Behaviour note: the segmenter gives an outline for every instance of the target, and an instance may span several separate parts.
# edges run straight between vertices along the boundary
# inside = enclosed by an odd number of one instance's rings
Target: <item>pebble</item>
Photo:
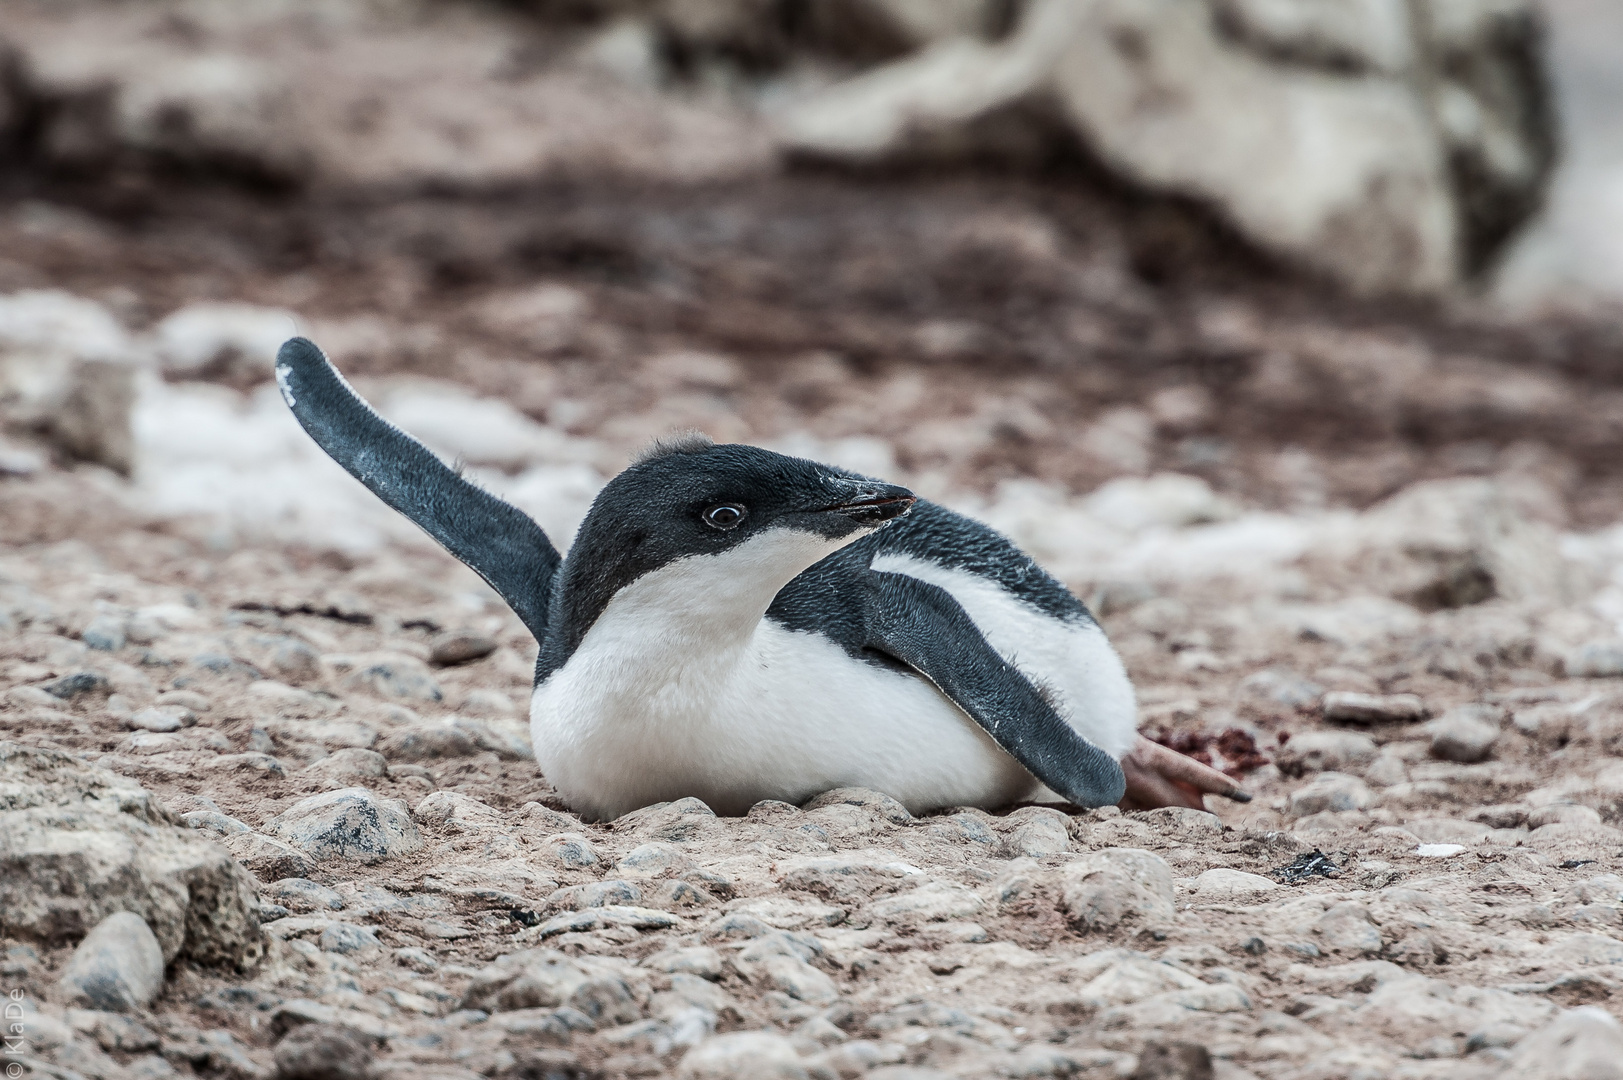
[[[447,631],[439,635],[431,642],[429,659],[432,664],[443,667],[465,664],[488,656],[497,649],[498,643],[491,637],[471,631]]]
[[[1145,850],[1126,848],[1110,848],[1082,856],[1060,869],[1065,913],[1072,924],[1083,931],[1107,931],[1125,922],[1135,922],[1156,931],[1172,923],[1175,909],[1174,887],[1170,866],[1158,856]]]
[[[721,956],[715,949],[704,946],[691,946],[659,952],[643,961],[643,965],[652,969],[674,975],[680,974],[698,977],[713,982],[721,978],[723,971]]]
[[[1069,819],[1062,812],[1046,807],[1027,807],[1008,816],[1014,825],[1004,842],[1004,848],[1009,857],[1026,856],[1036,858],[1064,853],[1069,849],[1070,839],[1067,826]]]
[[[1437,759],[1466,764],[1480,762],[1489,758],[1500,735],[1500,729],[1497,718],[1501,711],[1490,707],[1468,706],[1452,709],[1428,725],[1430,736],[1430,755]]]
[[[278,643],[270,658],[270,667],[280,676],[294,683],[314,682],[322,676],[320,656],[310,645],[296,639],[286,638]]]
[[[1367,955],[1380,952],[1382,945],[1381,931],[1373,922],[1369,911],[1363,904],[1347,901],[1333,905],[1314,923],[1314,931],[1323,946],[1333,950]]]
[[[335,922],[324,929],[319,935],[318,944],[323,951],[347,955],[355,953],[369,953],[381,949],[381,943],[374,931],[369,928],[352,924]]]
[[[88,671],[79,671],[62,677],[43,685],[39,688],[61,700],[73,700],[85,694],[108,693],[113,689],[108,679],[100,674]]]
[[[422,840],[404,804],[398,801],[380,798],[367,788],[353,787],[306,797],[271,820],[266,827],[268,832],[287,841],[318,860],[349,859],[374,862],[411,853],[422,848]]]
[[[625,875],[639,877],[656,877],[683,873],[694,867],[693,860],[672,844],[660,842],[651,842],[637,847],[620,859],[615,868]]]
[[[1262,898],[1264,894],[1277,891],[1281,887],[1269,878],[1228,868],[1213,868],[1200,874],[1194,881],[1193,891],[1198,898],[1204,901],[1218,903],[1240,900],[1253,900]]]
[[[809,1075],[792,1040],[764,1032],[736,1032],[711,1037],[690,1050],[683,1058],[678,1068],[678,1076],[685,1080],[809,1080]]]
[[[140,916],[127,912],[119,912],[105,918],[92,929],[74,950],[60,979],[62,990],[67,997],[103,1011],[122,1012],[145,1007],[157,996],[163,985],[165,965],[163,950],[148,924]]]
[[[1323,696],[1322,710],[1326,720],[1364,724],[1413,722],[1424,719],[1427,714],[1425,703],[1419,696],[1412,694],[1377,695],[1345,691],[1333,691]]]
[[[1561,1013],[1546,1026],[1532,1033],[1520,1042],[1503,1075],[1521,1080],[1571,1080],[1578,1077],[1608,1078],[1617,1076],[1623,1056],[1623,1028],[1614,1016],[1598,1006],[1582,1006]]]
[[[1373,762],[1377,754],[1376,743],[1368,736],[1359,732],[1345,731],[1307,731],[1293,736],[1274,756],[1274,763],[1282,774],[1291,777],[1299,777],[1309,772],[1344,772]]]
[[[217,811],[202,810],[190,812],[181,815],[181,819],[188,827],[210,832],[220,837],[250,834],[253,830],[243,822]]]
[[[158,694],[153,704],[159,708],[168,707],[177,707],[189,710],[195,713],[205,713],[211,710],[211,701],[204,695],[194,691],[182,690],[171,690]]]
[[[326,1023],[307,1023],[293,1029],[278,1042],[273,1053],[276,1069],[275,1080],[372,1080],[374,1056],[363,1037],[348,1028]]]
[[[196,714],[188,709],[172,706],[168,707],[151,707],[137,710],[124,720],[124,726],[133,730],[143,730],[160,733],[175,732],[184,727],[190,727],[196,723]]]
[[[339,892],[303,877],[290,877],[275,881],[261,888],[262,897],[273,899],[299,913],[328,910],[334,911],[343,909],[345,905]]]
[[[1365,809],[1375,802],[1375,797],[1367,785],[1357,777],[1335,772],[1319,773],[1310,783],[1291,793],[1289,800],[1289,811],[1292,817],[1300,818],[1323,812],[1339,812]]]
[[[376,778],[385,776],[387,772],[387,763],[383,755],[371,750],[354,747],[345,747],[337,750],[298,771],[303,775],[324,777],[337,779],[357,777]]]
[[[548,851],[557,863],[567,869],[581,869],[596,865],[601,861],[594,846],[584,836],[566,833],[548,838],[542,842],[543,848]]]
[[[1623,640],[1599,640],[1585,643],[1576,648],[1566,659],[1566,674],[1575,677],[1614,677],[1623,676]]]
[[[838,788],[823,793],[806,802],[802,808],[808,811],[830,806],[847,805],[870,809],[892,824],[901,825],[909,824],[913,819],[911,813],[898,801],[889,795],[863,788]]]
[[[96,617],[82,632],[81,637],[86,646],[95,650],[112,652],[123,648],[126,642],[126,634],[125,621],[121,618],[110,614]]]

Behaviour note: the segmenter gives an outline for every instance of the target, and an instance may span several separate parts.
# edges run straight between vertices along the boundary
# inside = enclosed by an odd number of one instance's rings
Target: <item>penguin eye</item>
[[[703,521],[708,525],[714,528],[725,531],[730,530],[741,524],[747,514],[744,507],[734,504],[722,504],[710,508],[704,511],[701,516]]]

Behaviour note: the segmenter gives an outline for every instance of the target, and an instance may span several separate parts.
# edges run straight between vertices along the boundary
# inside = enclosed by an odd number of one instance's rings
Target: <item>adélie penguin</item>
[[[312,342],[296,337],[281,347],[274,372],[283,397],[303,427],[340,465],[483,577],[509,604],[540,643],[531,704],[532,742],[539,767],[571,807],[588,819],[610,819],[652,803],[695,795],[720,813],[741,813],[762,799],[798,802],[831,788],[854,786],[886,792],[916,813],[959,804],[995,808],[1020,802],[1063,800],[1082,806],[1201,805],[1203,791],[1246,799],[1225,775],[1137,736],[1134,693],[1120,660],[1083,604],[1004,536],[894,485],[751,446],[714,444],[700,435],[657,444],[600,491],[565,559],[531,518],[462,477],[364,403]]]

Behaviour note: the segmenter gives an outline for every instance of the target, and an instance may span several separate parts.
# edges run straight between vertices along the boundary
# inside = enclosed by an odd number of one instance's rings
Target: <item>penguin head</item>
[[[828,466],[747,445],[718,445],[697,434],[658,442],[603,488],[582,527],[582,540],[589,534],[595,551],[631,554],[651,568],[682,557],[719,554],[771,534],[804,534],[833,550],[906,513],[917,499],[910,491]]]
[[[764,607],[782,586],[825,556],[907,512],[917,499],[910,491],[828,466],[746,445],[716,445],[700,435],[659,443],[603,488],[581,526],[564,565],[560,597],[575,624],[590,623],[615,593],[647,575],[682,564],[668,572],[719,603]]]

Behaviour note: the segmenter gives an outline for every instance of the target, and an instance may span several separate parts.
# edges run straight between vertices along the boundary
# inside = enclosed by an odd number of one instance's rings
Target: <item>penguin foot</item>
[[[1236,785],[1230,777],[1187,756],[1141,736],[1137,738],[1134,746],[1120,762],[1126,777],[1126,793],[1118,805],[1126,810],[1142,810],[1174,806],[1181,806],[1204,810],[1204,795],[1210,793],[1240,802],[1249,802],[1252,796]]]

